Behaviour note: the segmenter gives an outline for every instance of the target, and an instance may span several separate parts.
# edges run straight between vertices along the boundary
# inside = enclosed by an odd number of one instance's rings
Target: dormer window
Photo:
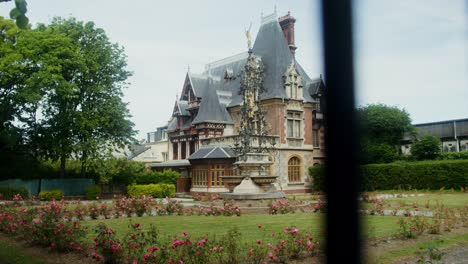
[[[226,68],[224,75],[224,79],[225,81],[229,81],[235,79],[234,73],[232,69],[228,68],[227,70]]]
[[[284,86],[286,93],[287,97],[291,99],[302,100],[303,98],[303,90],[302,79],[295,67],[294,62],[287,71],[285,75],[283,77],[284,82]]]

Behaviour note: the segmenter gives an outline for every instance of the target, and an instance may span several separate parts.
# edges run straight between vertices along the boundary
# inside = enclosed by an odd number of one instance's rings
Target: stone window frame
[[[299,139],[303,139],[303,112],[301,111],[291,110],[287,110],[286,115],[286,137],[289,138]],[[292,121],[292,131],[290,135],[290,132],[289,123],[291,123],[288,121]],[[298,125],[296,124],[299,123]]]
[[[295,100],[302,100],[303,98],[303,90],[302,78],[296,68],[294,63],[293,62],[287,71],[283,76],[284,86],[288,98]]]
[[[312,132],[312,144],[314,148],[319,148],[321,147],[320,140],[320,130],[318,129],[313,129]]]
[[[302,167],[303,163],[301,158],[299,156],[293,155],[295,156],[290,157],[287,162],[288,174],[288,182],[293,183],[303,182],[302,181]],[[290,163],[295,162],[294,165]]]
[[[172,145],[172,157],[173,155],[172,159],[174,160],[178,160],[179,158],[179,146],[178,142],[173,142]]]

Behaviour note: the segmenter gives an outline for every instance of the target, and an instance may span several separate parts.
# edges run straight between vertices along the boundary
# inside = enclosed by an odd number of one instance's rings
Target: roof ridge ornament
[[[274,10],[274,12],[273,13],[269,15],[263,16],[263,13],[261,19],[261,24],[265,24],[273,21],[277,21],[278,17],[277,15],[276,4]]]
[[[247,45],[249,52],[251,51],[252,47],[252,37],[251,32],[252,22],[250,22],[250,25],[248,29],[249,30],[245,29],[245,33],[247,41]]]

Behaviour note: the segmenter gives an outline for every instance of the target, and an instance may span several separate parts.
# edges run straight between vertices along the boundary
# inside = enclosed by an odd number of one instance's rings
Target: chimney
[[[296,21],[296,19],[295,18],[291,16],[290,12],[288,10],[288,14],[279,18],[278,19],[278,20],[283,31],[284,35],[286,39],[291,53],[294,59],[295,54],[295,50],[298,48],[295,45],[294,29],[294,25]]]

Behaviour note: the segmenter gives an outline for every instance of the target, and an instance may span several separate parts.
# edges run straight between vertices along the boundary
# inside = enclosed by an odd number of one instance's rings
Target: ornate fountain
[[[227,185],[230,192],[221,194],[221,198],[234,199],[273,199],[280,198],[285,196],[284,192],[278,191],[274,184],[279,176],[274,176],[270,175],[270,168],[273,163],[270,159],[267,146],[268,142],[265,119],[265,112],[262,108],[259,96],[263,91],[263,64],[260,58],[253,55],[249,44],[249,53],[240,84],[240,94],[243,98],[243,102],[241,110],[241,114],[240,133],[234,148],[238,155],[237,161],[234,164],[234,176],[222,176],[223,182]],[[249,36],[248,31],[245,35]]]

